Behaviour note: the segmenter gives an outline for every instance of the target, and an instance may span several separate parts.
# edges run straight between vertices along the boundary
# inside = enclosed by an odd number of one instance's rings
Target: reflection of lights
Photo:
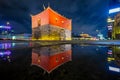
[[[62,61],[64,58],[65,57],[62,57]]]
[[[12,36],[13,41],[15,38],[16,40],[16,36]]]
[[[0,43],[0,49],[6,49],[11,48],[15,46],[15,43]]]
[[[108,30],[112,30],[112,26],[110,26],[112,25],[108,26]]]
[[[120,68],[116,68],[116,67],[109,66],[109,70],[111,71],[120,72]]]
[[[3,55],[2,51],[1,53],[0,51],[0,55]]]
[[[10,58],[8,55],[7,58]]]
[[[111,9],[109,10],[109,14],[117,12],[119,12],[120,10],[119,6],[118,8]]]
[[[111,58],[109,57],[108,56],[107,61],[111,61],[116,59],[115,58]]]
[[[8,60],[10,62],[11,62],[10,57],[11,51],[7,51],[9,50],[5,51],[1,51],[0,53],[0,57],[4,59],[2,60],[6,60],[4,61]]]
[[[4,52],[0,52],[0,56],[5,55],[10,55],[12,53],[9,51],[2,51]]]
[[[107,20],[108,24],[110,22],[114,22],[115,20],[110,19],[112,18],[108,18]]]
[[[112,54],[112,52],[108,52],[108,54]]]
[[[13,48],[15,45],[15,43],[12,43]]]
[[[108,54],[112,54],[112,50],[108,50]]]
[[[37,61],[40,62],[40,60]]]
[[[12,60],[8,59],[9,62],[12,62],[10,61]]]

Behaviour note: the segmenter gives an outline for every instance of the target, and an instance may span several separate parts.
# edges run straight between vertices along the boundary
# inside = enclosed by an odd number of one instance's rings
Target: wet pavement
[[[112,46],[108,46],[104,45],[100,46],[101,45],[88,45],[72,44],[68,44],[54,45],[41,47],[39,44],[35,44],[36,45],[35,47],[33,46],[34,44],[28,43],[4,43],[0,43],[0,75],[1,79],[18,80],[120,80],[120,46],[115,46],[117,45]],[[31,46],[32,44],[32,48]]]

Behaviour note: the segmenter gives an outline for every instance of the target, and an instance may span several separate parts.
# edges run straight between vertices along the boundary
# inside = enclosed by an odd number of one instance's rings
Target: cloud
[[[50,5],[53,9],[66,17],[71,18],[73,23],[73,32],[78,32],[76,33],[82,32],[86,32],[90,33],[96,31],[94,30],[100,27],[98,26],[105,26],[106,24],[105,20],[107,15],[106,11],[107,1],[105,0],[73,0],[59,0],[27,0],[0,0],[0,20],[5,21],[11,21],[12,25],[20,27],[20,28],[18,32],[21,31],[22,31],[24,28],[26,32],[31,32],[31,21],[30,14],[36,14],[42,11],[43,9],[43,3],[46,6],[48,6],[48,3],[50,3]],[[88,29],[90,30],[87,30]]]

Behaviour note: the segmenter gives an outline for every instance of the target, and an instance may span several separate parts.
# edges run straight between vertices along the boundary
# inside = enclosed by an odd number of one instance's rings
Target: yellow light
[[[108,21],[112,19],[110,18],[107,19]]]
[[[108,56],[107,61],[111,61],[116,59],[115,58],[111,58],[109,57]]]
[[[108,17],[107,22],[114,22],[116,20],[112,20],[110,17],[109,19]]]

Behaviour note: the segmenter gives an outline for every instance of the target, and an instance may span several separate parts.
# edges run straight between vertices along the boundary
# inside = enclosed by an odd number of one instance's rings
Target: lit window
[[[64,58],[65,57],[62,57],[62,61]]]
[[[38,19],[38,26],[41,26],[41,21],[42,20]]]
[[[56,62],[58,62],[58,58],[56,58]]]
[[[61,22],[64,23],[64,21]]]
[[[56,22],[58,21],[58,18],[55,18]]]

